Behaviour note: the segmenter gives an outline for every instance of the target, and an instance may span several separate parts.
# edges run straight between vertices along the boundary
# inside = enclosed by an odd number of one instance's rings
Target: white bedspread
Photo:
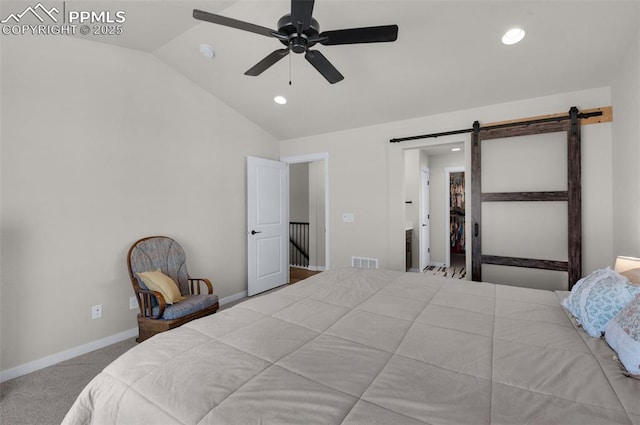
[[[84,389],[62,424],[236,424],[240,425],[293,424],[393,425],[404,424],[563,424],[640,424],[640,381],[623,376],[610,348],[602,340],[589,338],[567,315],[559,303],[562,293],[432,277],[424,275],[377,270],[347,269],[325,272],[265,296],[261,296],[157,336],[137,346],[112,363]]]

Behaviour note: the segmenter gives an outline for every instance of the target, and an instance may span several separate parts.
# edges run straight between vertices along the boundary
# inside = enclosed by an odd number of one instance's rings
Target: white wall
[[[325,162],[322,160],[308,163],[309,175],[309,217],[310,229],[309,268],[313,269],[322,270],[326,267],[326,256],[325,252],[326,248],[325,237],[326,239],[325,219],[326,215],[325,210]]]
[[[630,45],[625,60],[620,64],[619,71],[612,86],[612,96],[614,104],[614,114],[613,133],[614,137],[613,152],[613,177],[614,181],[613,194],[614,226],[614,254],[629,256],[640,257],[640,101],[640,32]]]
[[[419,150],[410,150],[405,152],[404,164],[405,174],[405,229],[412,229],[411,238],[412,236],[412,251],[411,255],[412,259],[411,269],[420,270],[420,247],[419,234],[421,222],[420,212],[421,214],[421,169],[420,162],[421,156]]]
[[[404,150],[431,145],[465,141],[465,151],[469,151],[469,136],[453,136],[391,144],[391,138],[470,127],[475,120],[485,123],[567,111],[574,105],[582,109],[611,105],[610,88],[600,88],[471,109],[304,138],[280,142],[281,155],[299,155],[327,151],[331,155],[330,176],[331,263],[333,268],[349,266],[352,254],[380,258],[380,266],[400,270],[404,270],[405,183]],[[583,128],[583,176],[585,176],[583,202],[584,236],[583,273],[612,262],[611,153],[611,124],[588,125]],[[341,223],[342,212],[355,212],[355,223]],[[470,170],[470,159],[465,158],[465,167]]]
[[[423,256],[423,248],[424,248],[420,242],[421,236],[420,234],[422,221],[421,212],[423,203],[422,180],[422,170],[426,168],[429,169],[430,165],[429,155],[423,150],[419,148],[419,191],[418,189],[419,196],[417,210],[417,214],[418,218],[416,222],[418,226],[414,228],[413,239],[413,244],[418,246],[417,252],[414,245],[414,250],[417,260],[416,268],[419,269],[421,264],[421,260]],[[430,262],[433,260],[429,257]],[[430,246],[426,249],[430,250]],[[431,233],[429,237],[431,240]]]
[[[129,310],[129,298],[133,293],[126,269],[125,256],[130,245],[140,237],[157,234],[173,236],[186,248],[190,275],[210,277],[220,298],[246,290],[246,155],[278,158],[278,145],[270,135],[149,54],[70,37],[2,37],[1,214],[1,352],[0,369],[5,370],[136,327],[135,312]],[[90,321],[90,307],[102,303],[104,318]]]
[[[297,163],[289,165],[289,187],[290,215],[289,220],[293,222],[308,222],[310,210],[309,207],[310,198],[309,189],[309,163]]]
[[[388,193],[386,154],[388,140],[372,142],[368,132],[364,133],[362,129],[348,131],[281,142],[281,157],[327,153],[330,158],[328,176],[329,207],[330,255],[328,262],[332,269],[350,266],[352,255],[383,259],[387,259],[388,209]],[[354,221],[349,224],[342,221],[342,213],[354,213]],[[404,188],[402,188],[401,201],[404,207]],[[404,250],[401,258],[404,263]],[[402,211],[404,223],[404,208]],[[404,237],[402,243],[404,248]],[[385,266],[386,262],[380,265]]]

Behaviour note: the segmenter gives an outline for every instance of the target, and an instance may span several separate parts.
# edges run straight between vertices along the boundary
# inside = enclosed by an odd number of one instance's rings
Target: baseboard
[[[36,371],[76,357],[105,347],[122,341],[130,338],[137,337],[138,333],[138,327],[107,337],[60,352],[7,370],[0,371],[0,382],[4,382]]]
[[[415,273],[420,273],[420,269],[418,268],[410,268],[410,269],[406,271],[408,272]]]
[[[219,305],[221,306],[234,302],[243,298],[247,297],[248,295],[247,291],[242,291],[244,292],[237,293],[233,295],[225,297],[226,298],[219,299]]]
[[[138,327],[107,337],[48,356],[7,370],[0,371],[0,383],[25,375],[56,364],[107,346],[138,336]],[[220,306],[239,300],[247,296],[247,290],[221,299],[218,302]]]

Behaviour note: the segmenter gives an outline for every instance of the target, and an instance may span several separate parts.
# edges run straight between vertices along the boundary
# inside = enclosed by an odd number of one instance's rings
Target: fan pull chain
[[[292,83],[291,78],[292,70],[291,72],[292,66],[291,67],[292,61],[292,54],[289,54],[289,84],[291,87]]]

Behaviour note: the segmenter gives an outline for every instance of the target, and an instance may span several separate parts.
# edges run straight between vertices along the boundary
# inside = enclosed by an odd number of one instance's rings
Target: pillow
[[[632,284],[640,285],[640,268],[634,268],[636,269],[632,269],[619,273],[622,275],[626,277],[630,282]]]
[[[156,269],[155,271],[137,273],[137,275],[150,290],[160,292],[163,296],[167,304],[172,304],[182,300],[186,297],[182,296],[176,283],[168,276],[162,273],[160,269]]]
[[[629,374],[636,375],[640,378],[640,296],[637,296],[633,301],[622,310],[611,320],[607,326],[605,334],[605,340],[616,352],[620,361]]]
[[[640,294],[640,286],[631,285],[627,278],[608,268],[596,270],[586,277],[578,281],[567,298],[563,300],[562,304],[575,318],[590,337],[599,337],[604,332],[607,324],[615,315],[633,300],[636,295]]]
[[[622,256],[618,256],[616,259],[615,266],[614,270],[621,274],[629,279],[630,283],[635,284],[640,284],[640,259],[638,258]]]

